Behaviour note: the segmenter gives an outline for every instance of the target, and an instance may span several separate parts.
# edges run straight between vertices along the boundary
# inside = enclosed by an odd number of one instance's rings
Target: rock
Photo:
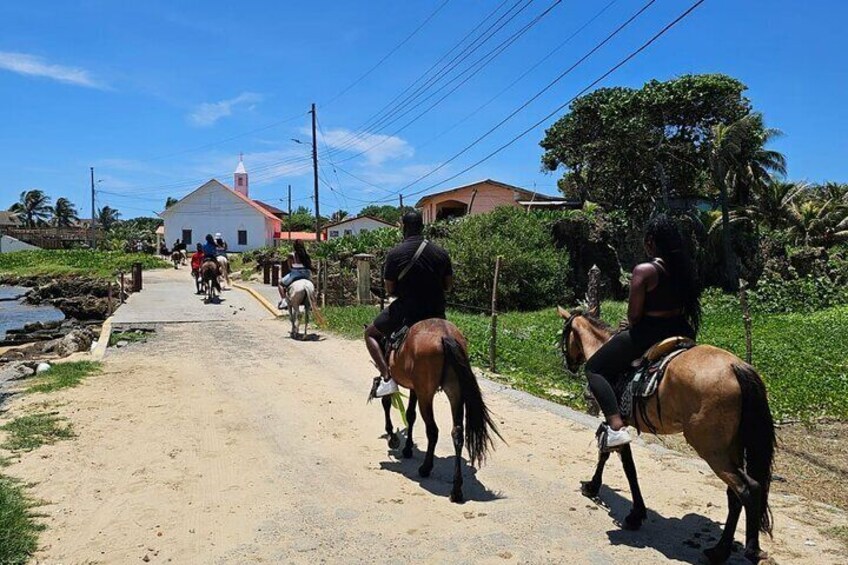
[[[108,299],[89,296],[83,296],[72,298],[60,298],[48,300],[49,302],[59,309],[68,317],[74,318],[81,321],[94,320],[105,320],[109,313],[109,304]]]
[[[125,340],[121,340],[116,343],[116,347],[120,348],[125,347],[129,345],[129,342]]]
[[[44,362],[37,364],[36,370],[36,374],[40,374],[50,370],[51,366],[50,364]]]
[[[93,332],[88,327],[80,327],[75,329],[63,338],[56,348],[56,353],[60,356],[67,356],[80,351],[89,351],[93,342],[95,337]]]
[[[93,340],[90,347],[90,351],[94,351],[96,348],[99,342],[97,340]]]

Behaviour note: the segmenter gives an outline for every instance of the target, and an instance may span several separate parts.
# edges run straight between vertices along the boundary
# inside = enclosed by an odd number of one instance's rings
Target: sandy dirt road
[[[6,472],[34,483],[33,494],[43,500],[46,529],[36,561],[46,563],[274,563],[278,562],[621,563],[700,563],[700,549],[718,536],[726,508],[723,487],[701,463],[653,448],[636,447],[635,454],[650,515],[641,532],[621,531],[613,522],[628,513],[629,495],[619,463],[611,460],[601,505],[580,496],[577,482],[590,476],[596,456],[590,428],[566,417],[561,408],[484,381],[484,395],[506,439],[479,471],[466,467],[464,506],[448,502],[452,469],[448,401],[440,394],[435,407],[442,434],[432,477],[423,480],[416,475],[427,443],[422,425],[415,428],[418,449],[413,460],[404,460],[385,446],[380,405],[364,403],[372,372],[361,344],[330,337],[309,343],[287,339],[285,322],[265,319],[235,321],[160,325],[153,340],[111,352],[105,359],[104,372],[76,388],[46,395],[28,395],[11,401],[9,416],[47,405],[72,421],[78,438],[28,452]],[[843,519],[841,514],[785,496],[775,496],[776,536],[763,544],[778,563],[846,563],[838,545],[822,536],[820,530]]]

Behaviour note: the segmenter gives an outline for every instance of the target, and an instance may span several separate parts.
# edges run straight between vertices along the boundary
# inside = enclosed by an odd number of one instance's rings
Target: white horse
[[[230,275],[230,271],[228,259],[225,255],[220,255],[216,257],[217,261],[220,266],[221,273],[224,278],[226,282],[227,287],[231,287]]]
[[[313,309],[315,302],[315,289],[313,283],[307,279],[299,279],[290,284],[287,291],[287,298],[289,314],[292,326],[290,335],[294,339],[306,338],[308,331],[309,316]],[[299,333],[301,310],[304,314],[305,323],[303,335]]]

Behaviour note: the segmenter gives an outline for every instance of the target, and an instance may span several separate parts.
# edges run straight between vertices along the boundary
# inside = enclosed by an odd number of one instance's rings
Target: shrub
[[[482,307],[490,304],[495,257],[502,256],[498,292],[499,309],[537,309],[557,302],[568,303],[573,299],[568,284],[568,251],[555,247],[551,231],[556,215],[549,213],[527,213],[523,210],[511,207],[500,207],[490,213],[467,217],[448,224],[446,237],[438,240],[449,252],[454,263],[455,285],[453,300],[461,304]]]

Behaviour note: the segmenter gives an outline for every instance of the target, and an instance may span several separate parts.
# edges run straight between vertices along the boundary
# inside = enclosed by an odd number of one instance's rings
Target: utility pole
[[[291,240],[291,216],[292,212],[291,203],[291,186],[289,183],[288,188],[288,237],[289,243]]]
[[[95,230],[95,224],[96,220],[95,209],[95,190],[94,171],[94,167],[90,167],[91,198],[91,215],[90,230],[91,248],[96,249]]]
[[[404,206],[403,201],[403,195],[401,194],[399,194],[399,208],[402,210]]]
[[[319,185],[316,129],[317,119],[316,107],[314,103],[311,104],[312,124],[312,152],[313,166],[314,188],[315,220],[315,225],[316,241],[320,243],[321,239],[320,212],[319,209]]]

